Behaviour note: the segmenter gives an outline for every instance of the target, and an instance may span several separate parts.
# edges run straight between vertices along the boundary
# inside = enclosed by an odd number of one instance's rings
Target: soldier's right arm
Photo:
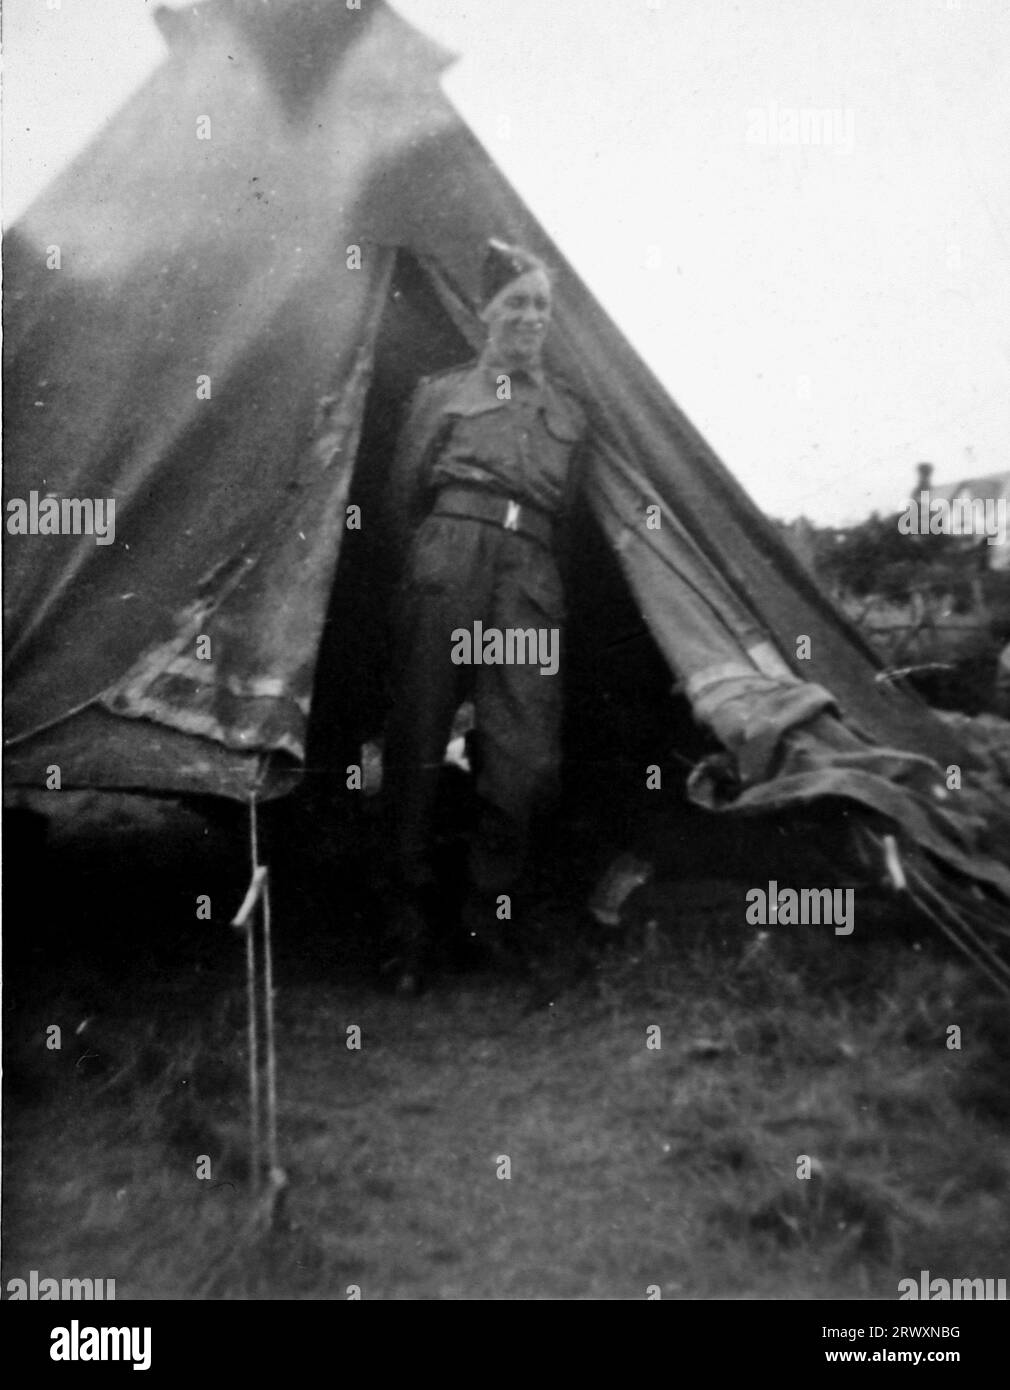
[[[389,510],[397,550],[402,554],[424,515],[425,496],[430,482],[430,470],[436,456],[438,446],[451,424],[441,412],[442,394],[438,384],[426,378],[420,381],[411,399],[395,450],[390,473]]]

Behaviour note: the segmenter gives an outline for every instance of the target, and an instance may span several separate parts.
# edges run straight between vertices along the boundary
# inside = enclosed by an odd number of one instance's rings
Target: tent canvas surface
[[[728,753],[729,783],[708,763],[692,779],[693,796],[710,807],[765,811],[835,796],[865,807],[868,819],[983,892],[986,910],[1005,911],[1010,875],[994,829],[1006,809],[971,792],[972,752],[921,702],[879,678],[879,660],[822,592],[607,317],[442,94],[438,78],[452,58],[377,0],[355,10],[330,0],[209,0],[181,12],[157,12],[171,51],[155,74],[7,236],[5,276],[5,497],[115,498],[115,544],[98,546],[90,536],[5,536],[7,785],[44,788],[47,766],[60,765],[63,786],[208,793],[244,800],[280,795],[298,782],[328,611],[340,613],[342,662],[327,668],[326,682],[368,688],[346,625],[370,623],[368,604],[352,611],[333,590],[342,548],[374,546],[374,573],[382,556],[384,466],[406,401],[417,377],[463,358],[481,339],[473,307],[483,249],[492,235],[528,245],[557,269],[556,310],[547,357],[591,408],[596,439],[586,501],[678,690]],[[948,795],[942,771],[953,762],[965,769],[965,798]],[[364,499],[360,537],[346,526],[352,486]],[[197,656],[197,637],[210,638],[211,661]],[[645,524],[651,505],[660,507],[660,529]],[[809,637],[809,659],[796,659],[799,637]]]

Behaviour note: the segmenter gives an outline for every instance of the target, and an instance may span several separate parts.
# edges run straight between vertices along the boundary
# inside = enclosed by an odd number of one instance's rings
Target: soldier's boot
[[[433,884],[424,883],[407,886],[399,885],[390,892],[387,899],[385,951],[380,969],[380,978],[394,993],[406,997],[417,996],[425,990],[432,976],[445,965],[444,944],[432,929],[435,892]]]

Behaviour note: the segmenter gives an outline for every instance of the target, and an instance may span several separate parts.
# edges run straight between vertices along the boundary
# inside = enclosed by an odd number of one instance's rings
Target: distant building
[[[1003,514],[1010,517],[1010,470],[977,477],[965,478],[953,483],[934,484],[932,480],[934,465],[920,462],[917,466],[918,480],[910,496],[917,499],[922,492],[928,492],[931,501],[941,499],[951,503],[959,499],[985,502],[989,500],[1002,505]],[[983,545],[987,558],[987,568],[996,571],[1010,571],[1010,527],[1000,542]]]

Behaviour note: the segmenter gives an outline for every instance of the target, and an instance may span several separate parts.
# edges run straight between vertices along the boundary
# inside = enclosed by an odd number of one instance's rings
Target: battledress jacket
[[[398,443],[391,470],[390,509],[398,554],[405,558],[411,538],[430,511],[440,487],[458,485],[478,487],[532,505],[556,520],[556,557],[563,573],[568,567],[575,505],[586,471],[591,432],[589,415],[582,401],[564,382],[543,372],[511,374],[509,395],[503,398],[503,372],[483,357],[464,366],[421,379],[414,393]]]

